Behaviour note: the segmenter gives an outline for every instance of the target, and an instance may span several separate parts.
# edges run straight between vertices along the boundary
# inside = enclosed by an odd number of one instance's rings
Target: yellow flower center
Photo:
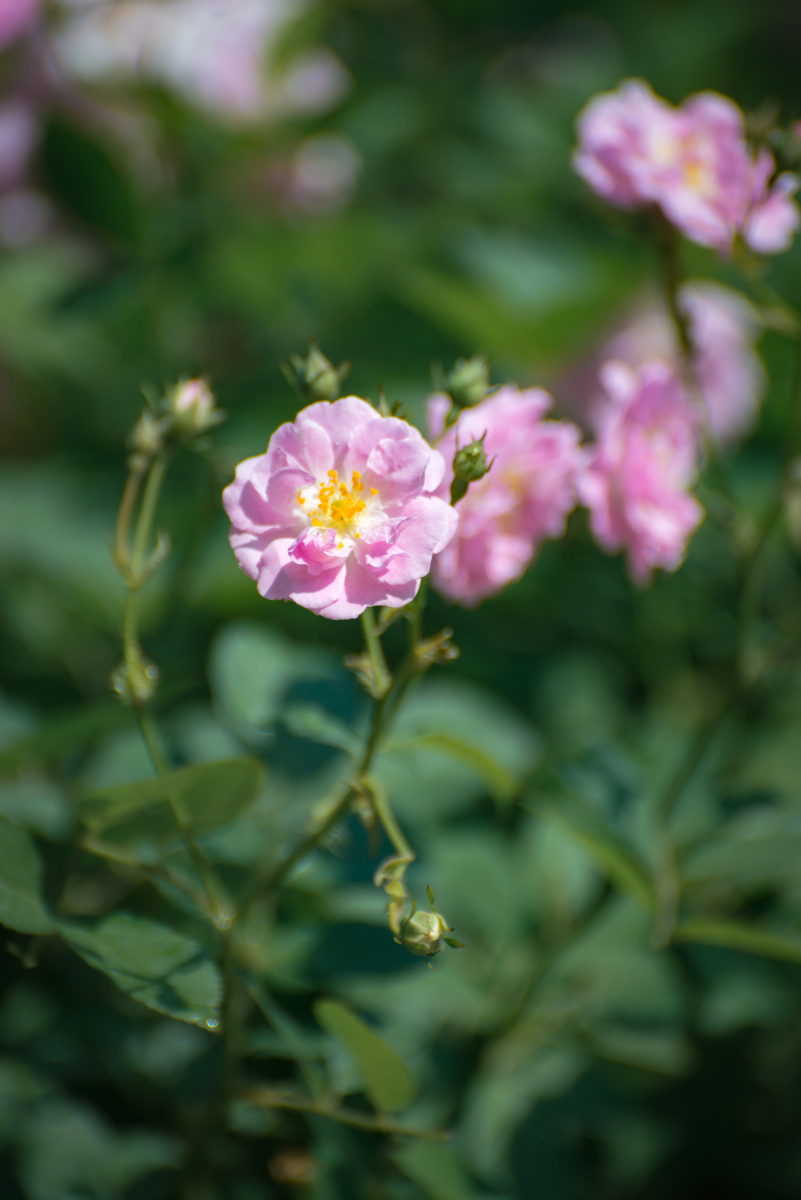
[[[317,508],[309,512],[312,526],[336,529],[346,531],[353,524],[357,522],[369,506],[370,500],[365,501],[360,494],[365,490],[359,471],[353,470],[350,487],[338,478],[338,472],[332,469],[327,472],[327,481],[321,481],[318,487]],[[301,491],[298,495],[298,503],[305,506],[306,498]],[[371,498],[378,495],[377,488],[370,488]],[[359,539],[360,534],[356,532],[354,536]]]

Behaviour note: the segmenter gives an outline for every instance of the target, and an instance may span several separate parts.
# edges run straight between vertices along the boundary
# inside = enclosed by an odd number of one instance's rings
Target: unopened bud
[[[224,419],[224,413],[215,407],[215,398],[206,381],[201,378],[182,380],[167,393],[165,405],[165,409],[170,418],[173,430],[179,435],[192,438],[200,436]]]
[[[396,940],[412,953],[428,959],[440,953],[445,943],[454,948],[463,948],[461,943],[448,936],[452,931],[440,914],[436,912],[433,891],[428,887],[427,892],[432,911],[416,911],[416,906],[413,901],[411,913],[401,920]]]
[[[145,408],[128,436],[128,445],[132,452],[128,460],[129,469],[134,470],[144,471],[154,457],[159,454],[163,447],[164,441],[165,424],[163,420],[155,416],[149,408]]]
[[[473,441],[468,445],[457,450],[452,463],[454,478],[451,487],[451,503],[455,504],[464,496],[470,483],[478,481],[487,474],[492,464],[487,458],[484,446],[485,431],[481,438]]]
[[[475,406],[485,399],[490,389],[489,374],[489,361],[485,356],[476,355],[468,359],[459,359],[445,378],[445,391],[457,408],[467,408]]]
[[[350,363],[345,362],[336,368],[320,350],[316,343],[312,339],[309,343],[309,352],[305,358],[299,355],[291,355],[288,363],[281,363],[281,369],[284,375],[300,397],[312,401],[332,401],[340,395],[342,381],[350,369]]]
[[[441,952],[448,929],[440,915],[434,912],[418,911],[401,920],[398,941],[411,953],[426,957],[431,957]]]

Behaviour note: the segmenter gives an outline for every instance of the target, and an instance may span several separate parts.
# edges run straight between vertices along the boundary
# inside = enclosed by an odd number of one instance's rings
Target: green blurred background
[[[200,761],[246,747],[263,754],[291,802],[261,832],[295,828],[333,753],[281,729],[261,743],[249,699],[229,695],[232,656],[269,664],[297,642],[317,646],[318,672],[285,668],[293,701],[311,699],[339,717],[358,719],[361,701],[337,661],[359,645],[358,623],[326,622],[294,606],[262,601],[229,552],[219,494],[239,460],[257,452],[298,406],[277,365],[315,336],[330,359],[353,362],[347,390],[377,399],[379,386],[422,426],[432,364],[479,351],[491,355],[493,381],[545,384],[559,400],[562,376],[599,345],[660,268],[643,226],[597,201],[570,170],[573,119],[592,93],[637,75],[674,103],[693,90],[718,89],[751,111],[775,99],[785,120],[800,116],[801,6],[785,0],[570,4],[504,0],[345,0],[310,7],[283,24],[264,69],[277,74],[311,46],[328,45],[349,75],[346,93],[322,114],[235,123],[145,81],[89,86],[51,68],[48,40],[70,15],[54,7],[41,28],[9,45],[0,61],[3,95],[24,98],[38,127],[29,163],[0,199],[0,567],[1,736],[7,748],[47,727],[56,741],[7,759],[0,812],[42,836],[55,878],[76,789],[142,777],[150,769],[125,716],[109,699],[123,595],[107,547],[125,474],[125,436],[142,407],[140,387],[205,373],[228,417],[209,449],[173,463],[160,518],[176,549],[147,594],[143,641],[162,672],[160,704],[176,761]],[[264,970],[300,1020],[317,992],[335,992],[378,1017],[432,1085],[434,1116],[455,1122],[475,1193],[538,1200],[727,1200],[795,1196],[801,1186],[801,978],[798,966],[697,946],[656,953],[636,908],[613,899],[584,849],[522,808],[511,810],[480,780],[427,763],[413,779],[385,770],[423,860],[419,883],[430,881],[469,949],[433,977],[394,945],[370,896],[367,843],[360,831],[289,898]],[[413,717],[444,710],[520,775],[543,754],[635,844],[645,844],[639,800],[663,785],[693,729],[716,708],[736,652],[737,582],[733,550],[710,522],[701,527],[681,572],[635,592],[619,560],[602,556],[577,512],[563,541],[548,544],[524,579],[471,613],[430,598],[426,631],[452,626],[462,658],[436,672]],[[27,973],[12,952],[3,956],[0,1081],[1,1195],[46,1200],[173,1195],[169,1145],[140,1142],[128,1127],[177,1136],[173,1104],[202,1089],[211,1036],[138,1011],[64,949]],[[723,745],[693,786],[677,837],[690,852],[688,884],[714,910],[799,924],[798,703],[794,665],[724,732]],[[374,1166],[375,1148],[336,1138],[318,1124],[270,1130],[230,1170],[232,1200],[297,1194],[263,1169],[268,1153],[310,1137],[324,1169],[316,1196],[458,1199],[474,1192],[420,1191],[414,1177]],[[731,467],[742,505],[758,517],[776,483],[793,348],[775,332],[761,344],[773,380],[758,430]],[[789,640],[797,636],[801,587],[797,558],[782,535],[766,568],[764,614]],[[572,986],[516,1024],[515,1001],[533,962],[561,940],[576,952],[561,972]],[[127,884],[91,877],[69,912],[103,913]],[[772,266],[771,284],[801,304],[800,244]],[[688,246],[690,272],[737,284],[734,268]],[[605,1009],[597,1025],[580,1011],[588,990]]]

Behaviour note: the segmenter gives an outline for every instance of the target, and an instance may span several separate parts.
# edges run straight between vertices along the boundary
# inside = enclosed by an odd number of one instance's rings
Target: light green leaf
[[[303,738],[343,750],[355,757],[359,752],[360,746],[359,739],[350,728],[320,706],[311,705],[292,705],[282,712],[282,720],[288,731],[296,737]]]
[[[386,788],[401,819],[429,823],[471,805],[488,791],[503,799],[515,795],[523,779],[537,760],[541,748],[537,733],[527,721],[501,698],[464,680],[427,680],[407,699],[395,723],[391,739],[383,748],[373,771]]]
[[[237,622],[225,627],[216,638],[212,646],[209,663],[209,676],[216,707],[220,716],[243,737],[249,740],[263,741],[266,727],[276,718],[286,691],[295,681],[331,678],[338,674],[333,656],[324,650],[296,645],[277,631],[246,622]]]
[[[41,865],[36,847],[27,833],[0,816],[0,924],[18,932],[33,934],[46,934],[53,931],[53,923],[45,907],[41,889]]]
[[[88,844],[100,853],[107,842],[109,851],[127,861],[152,862],[164,852],[180,844],[183,836],[172,807],[180,815],[181,823],[201,836],[230,823],[252,803],[257,793],[260,780],[260,766],[252,760],[233,760],[228,762],[204,764],[182,769],[161,777],[99,790],[83,796],[79,802],[79,816],[92,835]]]
[[[69,922],[58,922],[59,931],[77,953],[90,965],[103,972],[122,990],[149,1007],[179,1019],[210,1028],[217,1028],[222,987],[219,972],[197,942],[161,924],[122,913],[115,913],[90,926]]]
[[[483,779],[495,800],[508,802],[513,799],[519,787],[519,782],[515,775],[482,750],[466,743],[453,736],[446,734],[434,733],[407,740],[401,739],[395,740],[386,748],[397,751],[423,749],[429,749],[451,758],[465,766]]]
[[[724,920],[696,918],[682,922],[675,931],[673,940],[695,942],[710,945],[725,947],[750,953],[792,962],[801,963],[801,935],[768,930],[743,922]]]
[[[467,1173],[448,1148],[441,1144],[420,1142],[405,1145],[391,1154],[392,1161],[405,1174],[432,1200],[474,1200],[476,1193]]]
[[[315,1005],[315,1015],[318,1022],[327,1032],[347,1048],[354,1058],[368,1097],[379,1111],[396,1112],[410,1105],[416,1094],[416,1084],[408,1068],[390,1046],[349,1009],[337,1002],[322,1000]]]
[[[530,798],[526,806],[553,825],[565,835],[585,849],[614,884],[646,908],[653,909],[655,903],[652,883],[648,873],[632,852],[605,823],[601,815],[574,796],[565,795],[557,797],[540,794]]]

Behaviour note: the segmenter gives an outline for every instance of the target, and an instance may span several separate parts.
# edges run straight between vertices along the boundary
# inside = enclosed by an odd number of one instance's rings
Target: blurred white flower
[[[125,82],[137,79],[163,84],[197,107],[234,121],[250,121],[299,112],[320,112],[334,105],[348,89],[348,74],[336,56],[325,47],[316,47],[299,54],[282,69],[269,68],[270,53],[284,29],[309,7],[303,0],[91,0],[67,0],[68,15],[56,40],[56,51],[64,69],[84,81],[104,83]]]

